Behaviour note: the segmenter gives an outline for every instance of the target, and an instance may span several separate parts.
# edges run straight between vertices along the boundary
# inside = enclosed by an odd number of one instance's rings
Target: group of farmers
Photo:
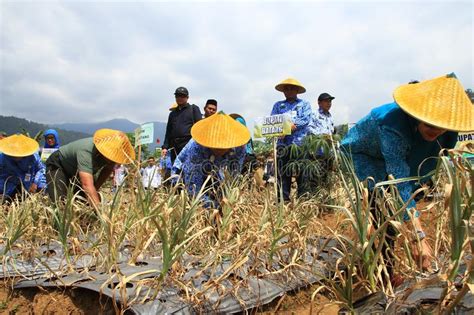
[[[429,80],[404,84],[396,88],[393,94],[394,102],[375,108],[351,128],[341,143],[341,152],[350,156],[354,164],[355,172],[361,181],[370,177],[374,179],[369,186],[369,191],[374,192],[374,184],[386,180],[391,174],[396,178],[426,175],[435,168],[436,162],[430,157],[437,157],[441,149],[455,147],[458,131],[474,131],[474,107],[454,73]],[[22,135],[14,135],[0,139],[0,195],[11,197],[25,189],[32,192],[45,188],[51,199],[55,201],[76,190],[82,191],[92,205],[96,205],[101,201],[97,192],[113,171],[115,165],[131,163],[135,158],[134,149],[124,132],[101,128],[90,138],[82,139],[63,146],[49,156],[44,166],[37,153],[39,146],[35,140]],[[224,173],[235,174],[240,173],[246,159],[251,152],[251,137],[244,120],[239,114],[229,115],[217,111],[217,101],[209,100],[206,104],[204,118],[197,106],[189,103],[189,91],[180,86],[175,92],[176,104],[170,108],[162,154],[170,157],[172,180],[183,182],[189,193],[194,195],[205,188],[203,198],[205,206],[218,207],[220,199],[214,189],[224,177]],[[273,104],[272,115],[289,113],[292,119],[291,134],[278,138],[278,183],[283,201],[289,201],[293,174],[283,171],[290,159],[288,147],[294,145],[299,146],[307,135],[334,134],[334,124],[329,111],[334,97],[327,93],[322,93],[318,99],[319,108],[314,113],[309,102],[298,97],[307,90],[296,79],[288,78],[275,86],[276,90],[282,92],[286,98]],[[409,201],[415,187],[413,182],[405,182],[398,185],[401,197],[408,205],[405,215],[405,221],[413,220],[416,236],[422,241],[421,252],[425,264],[429,264],[430,250],[424,240],[424,235],[414,201]],[[50,140],[49,146],[59,145],[56,134],[46,133],[45,138]],[[305,194],[301,182],[306,179],[297,173],[298,196]]]

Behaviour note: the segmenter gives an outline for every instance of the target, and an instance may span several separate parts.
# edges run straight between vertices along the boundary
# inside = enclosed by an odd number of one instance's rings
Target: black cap
[[[318,100],[318,101],[325,100],[332,100],[336,98],[327,93],[323,93],[319,95]]]
[[[175,92],[174,95],[176,96],[180,95],[185,96],[189,96],[189,94],[188,90],[184,87],[178,87]]]
[[[208,99],[206,103],[206,105],[213,105],[217,106],[217,101],[214,99]]]

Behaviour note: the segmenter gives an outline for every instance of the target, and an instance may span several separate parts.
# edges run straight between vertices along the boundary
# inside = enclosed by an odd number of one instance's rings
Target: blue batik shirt
[[[172,168],[172,175],[181,175],[189,194],[194,196],[200,191],[208,175],[212,175],[222,182],[224,175],[224,171],[228,171],[232,174],[240,174],[245,157],[245,146],[234,148],[222,156],[218,157],[214,155],[211,149],[200,145],[192,139],[191,139],[176,158]],[[209,197],[204,194],[204,201],[208,206]]]
[[[276,102],[273,107],[271,115],[275,115],[289,113],[291,116],[293,122],[296,126],[296,130],[292,131],[292,134],[284,137],[278,140],[278,145],[282,145],[287,146],[292,144],[301,145],[302,142],[307,133],[307,129],[311,119],[311,114],[312,112],[310,103],[302,99],[296,98],[295,102],[291,103],[285,100]]]
[[[37,153],[30,156],[24,157],[18,160],[16,158],[0,153],[0,194],[7,196],[11,196],[15,191],[18,185],[22,184],[27,191],[33,183],[37,185],[38,190],[46,187],[45,167]]]
[[[386,180],[389,174],[398,179],[414,176],[423,176],[435,169],[437,161],[433,157],[437,157],[441,148],[453,148],[457,140],[457,132],[449,131],[440,136],[437,140],[430,142],[423,139],[417,129],[418,121],[404,112],[396,103],[390,103],[374,109],[365,117],[360,120],[348,133],[341,143],[343,149],[351,154],[357,176],[360,180],[364,180],[368,177],[373,177],[377,183]],[[403,200],[408,201],[415,187],[415,183],[411,181],[396,185]],[[412,200],[408,206],[410,208],[415,208],[417,204]],[[405,220],[409,219],[409,215],[405,213]]]
[[[325,134],[330,135],[334,133],[334,124],[332,116],[328,111],[327,113],[320,108],[319,108],[317,112],[312,113],[310,122],[308,126],[308,134],[318,135]]]

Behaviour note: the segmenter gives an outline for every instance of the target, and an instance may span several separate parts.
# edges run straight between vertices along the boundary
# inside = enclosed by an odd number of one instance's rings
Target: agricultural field
[[[203,208],[197,196],[188,196],[182,187],[161,187],[157,190],[143,190],[133,170],[125,183],[116,193],[107,187],[102,190],[102,205],[97,209],[90,208],[80,196],[71,193],[63,206],[57,208],[42,194],[33,195],[23,201],[2,206],[0,221],[0,247],[3,281],[0,287],[0,313],[110,314],[213,313],[230,313],[333,314],[339,312],[418,313],[423,312],[468,314],[474,312],[472,250],[474,246],[473,203],[472,185],[474,178],[473,166],[453,150],[440,158],[432,187],[422,187],[416,192],[425,196],[417,205],[427,237],[434,253],[430,269],[422,271],[414,259],[413,228],[401,219],[406,205],[401,201],[395,185],[400,181],[391,179],[377,187],[377,194],[370,195],[365,184],[358,181],[348,160],[342,156],[335,156],[335,166],[325,186],[307,198],[294,199],[289,203],[277,203],[274,186],[256,187],[248,177],[227,179],[222,188],[222,209]],[[398,229],[395,248],[397,284],[389,277],[382,255],[383,240],[390,224]],[[384,214],[385,219],[374,228],[369,205],[375,202]]]

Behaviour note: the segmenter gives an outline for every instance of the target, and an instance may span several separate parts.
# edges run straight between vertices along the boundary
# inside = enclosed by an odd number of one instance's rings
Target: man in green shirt
[[[92,206],[97,206],[100,202],[98,191],[101,186],[109,177],[113,171],[115,164],[127,164],[132,162],[135,158],[135,153],[131,144],[126,135],[121,131],[109,129],[101,129],[95,132],[93,138],[87,138],[75,141],[63,146],[51,155],[46,162],[46,170],[47,188],[48,194],[51,200],[56,201],[67,196],[68,186],[73,185],[74,191],[82,189]]]

